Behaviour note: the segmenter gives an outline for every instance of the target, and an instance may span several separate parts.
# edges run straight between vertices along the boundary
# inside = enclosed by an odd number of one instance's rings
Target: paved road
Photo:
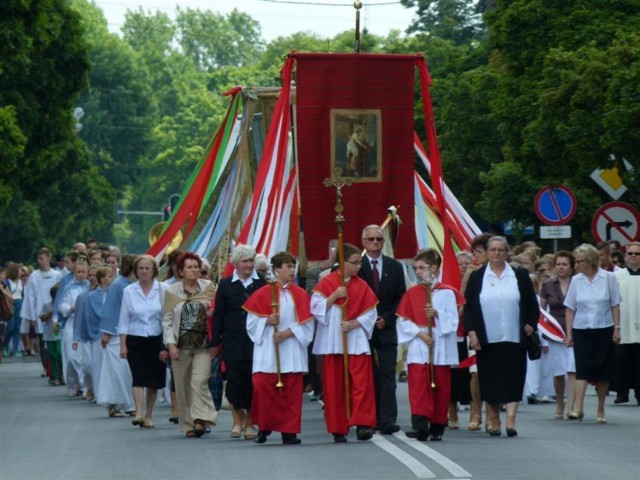
[[[265,446],[228,438],[232,418],[228,411],[221,410],[218,425],[211,434],[199,439],[186,439],[173,424],[168,423],[169,406],[159,403],[155,415],[156,429],[145,430],[132,426],[128,418],[108,420],[104,409],[79,398],[68,399],[64,387],[51,387],[40,376],[41,369],[36,362],[13,359],[0,365],[0,480],[149,479],[368,479],[400,480],[421,478],[434,479],[547,479],[578,480],[595,479],[638,480],[640,476],[640,409],[637,405],[613,406],[613,395],[607,401],[608,425],[595,425],[595,393],[589,390],[586,417],[583,423],[553,420],[554,405],[522,405],[518,419],[519,437],[490,437],[483,432],[447,431],[443,442],[423,443],[407,439],[402,432],[394,436],[375,435],[372,442],[356,442],[352,433],[348,443],[336,445],[325,431],[322,412],[317,403],[304,400],[302,446],[281,446],[275,434]],[[406,431],[409,427],[406,384],[400,384],[398,390],[400,413],[399,422]],[[463,423],[469,412],[460,412]]]

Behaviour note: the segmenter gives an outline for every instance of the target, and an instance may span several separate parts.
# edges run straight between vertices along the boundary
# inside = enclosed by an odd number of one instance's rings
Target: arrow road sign
[[[595,214],[592,221],[592,231],[594,238],[598,241],[605,241],[618,240],[623,245],[640,239],[640,213],[632,206],[624,202],[617,201],[608,203],[602,206]]]

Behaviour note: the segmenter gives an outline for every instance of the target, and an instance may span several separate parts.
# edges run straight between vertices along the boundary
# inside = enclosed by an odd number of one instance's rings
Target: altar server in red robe
[[[264,286],[249,297],[243,307],[247,312],[247,332],[254,344],[252,382],[253,386],[252,409],[252,420],[260,427],[255,442],[260,444],[265,443],[273,430],[281,432],[283,444],[300,444],[301,440],[296,435],[301,432],[301,422],[303,391],[303,375],[308,372],[308,361],[307,348],[313,337],[313,318],[309,309],[309,298],[305,290],[293,283],[296,269],[296,258],[287,252],[279,252],[271,258],[273,278],[269,285]]]
[[[407,357],[409,398],[413,430],[407,432],[407,436],[423,441],[441,441],[446,424],[451,391],[451,381],[450,368],[458,363],[456,332],[458,325],[458,305],[464,303],[464,298],[452,287],[439,282],[438,277],[442,260],[440,254],[433,249],[419,251],[413,260],[413,267],[420,283],[409,289],[403,297],[397,309],[398,320],[397,325],[398,339],[399,343],[408,343],[408,352]],[[427,286],[430,290],[430,302],[428,296]],[[428,325],[431,320],[431,333]]]
[[[376,305],[377,301],[375,294],[363,279],[357,277],[362,261],[360,249],[350,244],[344,244],[344,277],[345,286],[340,286],[340,274],[338,270],[323,278],[314,289],[311,301],[311,311],[318,322],[313,350],[314,354],[323,356],[323,367],[322,371],[324,392],[325,418],[328,432],[333,434],[335,443],[346,442],[349,426],[357,426],[357,440],[368,440],[372,437],[376,421],[376,410],[370,348],[369,344],[377,317]],[[347,332],[350,405],[351,415],[347,419],[343,356],[343,332]],[[341,306],[346,304],[347,315],[344,319]]]

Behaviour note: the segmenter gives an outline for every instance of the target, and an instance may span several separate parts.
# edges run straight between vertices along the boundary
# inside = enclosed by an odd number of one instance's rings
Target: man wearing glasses
[[[378,299],[376,323],[370,344],[372,353],[374,380],[376,400],[376,416],[377,426],[382,434],[393,434],[401,429],[397,424],[396,377],[397,350],[398,346],[396,327],[396,309],[406,290],[403,266],[396,260],[382,254],[384,243],[383,231],[379,225],[369,225],[363,229],[362,242],[365,252],[359,276],[365,280],[376,295]]]
[[[623,301],[620,305],[620,328],[620,336],[621,340],[616,349],[615,385],[617,393],[616,404],[629,402],[629,389],[634,389],[635,397],[640,406],[640,242],[632,242],[626,245],[625,262],[627,268],[617,270],[614,274],[619,283],[620,291]]]

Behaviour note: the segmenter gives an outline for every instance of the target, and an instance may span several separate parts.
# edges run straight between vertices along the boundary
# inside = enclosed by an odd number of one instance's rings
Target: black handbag
[[[531,335],[527,337],[527,350],[528,358],[533,361],[533,360],[537,360],[541,358],[542,353],[542,349],[540,339],[538,332],[534,331]]]

